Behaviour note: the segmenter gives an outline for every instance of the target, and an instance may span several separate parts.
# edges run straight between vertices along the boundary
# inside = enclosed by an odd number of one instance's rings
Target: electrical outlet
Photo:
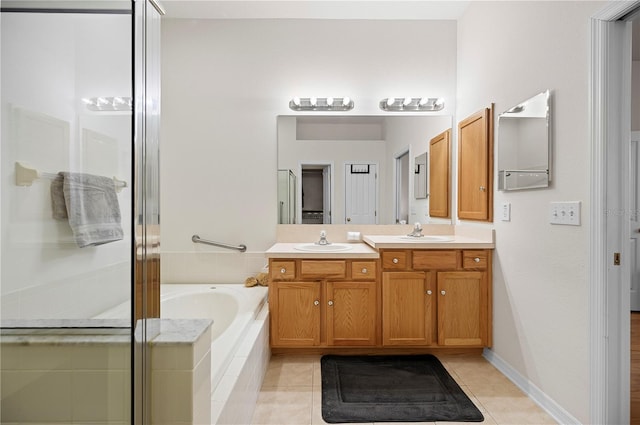
[[[581,201],[572,201],[570,202],[554,202],[550,203],[549,214],[549,222],[552,224],[581,226],[581,213],[580,209],[581,205]]]

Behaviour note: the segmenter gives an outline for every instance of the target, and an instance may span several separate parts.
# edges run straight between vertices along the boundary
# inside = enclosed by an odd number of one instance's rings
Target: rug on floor
[[[322,395],[322,418],[329,423],[416,422],[454,421],[459,422],[482,422],[484,417],[435,356],[431,355],[352,356],[326,355],[321,358]]]

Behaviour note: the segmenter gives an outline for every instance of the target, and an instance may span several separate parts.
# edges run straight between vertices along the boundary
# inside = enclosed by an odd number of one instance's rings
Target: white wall
[[[161,153],[163,246],[162,269],[163,281],[210,279],[215,280],[242,279],[264,264],[263,251],[275,242],[277,215],[277,191],[276,116],[292,114],[287,104],[293,96],[350,96],[356,103],[352,115],[381,115],[379,100],[391,96],[422,95],[443,97],[447,103],[441,115],[451,115],[455,109],[456,21],[203,20],[164,19],[162,29],[162,97],[163,107]],[[245,243],[250,252],[243,254],[192,244],[191,235],[195,233],[203,237],[228,243]]]
[[[588,81],[589,59],[589,17],[603,5],[599,2],[472,2],[458,24],[458,120],[494,102],[499,113],[546,89],[552,89],[553,180],[550,189],[495,193],[494,209],[504,202],[511,202],[511,222],[495,221],[496,245],[494,268],[494,353],[546,394],[582,423],[589,423],[588,310],[589,175]],[[582,201],[582,225],[578,227],[549,225],[548,210],[550,201]]]
[[[124,240],[97,247],[77,249],[68,223],[54,220],[51,215],[50,180],[38,179],[29,187],[15,186],[14,161],[23,161],[43,172],[53,173],[68,170],[115,176],[131,184],[131,116],[89,112],[81,101],[83,97],[108,96],[131,96],[131,51],[130,17],[123,15],[100,16],[94,15],[32,14],[2,13],[2,20],[2,214],[2,269],[1,286],[2,318],[87,318],[130,297],[130,226],[127,220],[131,215],[131,188],[120,193],[119,199],[125,234]],[[83,144],[82,134],[86,128],[109,138]]]

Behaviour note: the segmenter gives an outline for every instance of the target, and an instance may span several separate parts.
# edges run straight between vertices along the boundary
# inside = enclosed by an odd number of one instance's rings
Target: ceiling
[[[232,19],[360,19],[375,20],[379,19],[390,20],[456,20],[464,13],[470,1],[414,0],[257,0],[250,1],[240,0],[160,0],[161,5],[165,9],[167,18]]]

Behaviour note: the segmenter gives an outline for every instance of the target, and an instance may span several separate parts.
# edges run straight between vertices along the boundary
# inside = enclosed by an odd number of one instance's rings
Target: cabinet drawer
[[[409,251],[387,251],[382,253],[382,263],[383,269],[406,269],[408,265]]]
[[[421,251],[416,249],[413,253],[413,269],[419,270],[424,269],[424,270],[445,269],[456,269],[458,264],[457,259],[457,251],[453,250],[440,251],[436,250]]]
[[[463,251],[463,269],[486,269],[488,262],[488,255],[486,251]]]
[[[346,260],[301,260],[300,274],[301,278],[346,278]]]
[[[295,279],[295,261],[272,261],[270,267],[270,278],[273,280],[288,280]]]
[[[373,261],[353,261],[351,271],[351,279],[369,279],[373,280],[376,276],[376,263]]]

